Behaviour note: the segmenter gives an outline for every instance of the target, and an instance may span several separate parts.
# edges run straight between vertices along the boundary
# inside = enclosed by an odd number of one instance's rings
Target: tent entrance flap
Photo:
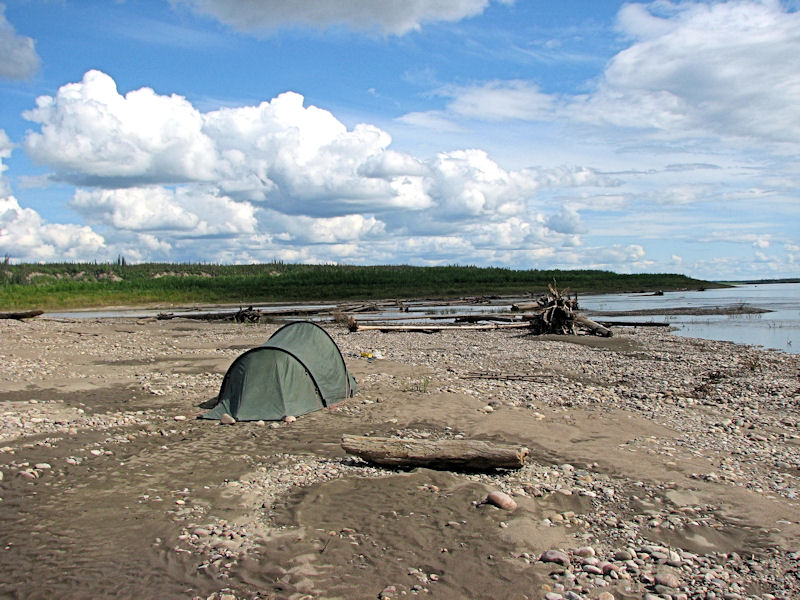
[[[305,414],[336,403],[355,394],[356,381],[348,371],[338,346],[326,331],[314,323],[301,321],[288,324],[274,333],[265,344],[249,350],[235,359],[224,376],[216,406],[201,418],[218,419],[226,413],[238,420],[279,420],[285,417]]]

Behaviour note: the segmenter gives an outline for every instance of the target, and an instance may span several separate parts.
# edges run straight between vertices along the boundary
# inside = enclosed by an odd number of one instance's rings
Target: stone
[[[613,594],[609,592],[605,591],[598,595],[597,600],[615,600],[615,598]]]
[[[184,415],[176,415],[172,418],[176,421],[185,421],[187,417]]]
[[[505,493],[500,491],[491,491],[486,498],[485,503],[491,504],[505,510],[512,511],[516,509],[518,505],[515,500]]]
[[[297,420],[295,416],[289,415],[283,418],[284,422],[288,424],[293,423]]]
[[[617,550],[614,554],[614,560],[619,561],[627,561],[633,559],[633,554],[629,551],[625,549],[620,549],[622,550]]]
[[[656,584],[671,588],[678,588],[681,586],[681,582],[679,578],[672,573],[666,572],[659,572],[661,573],[656,573],[654,579]]]
[[[560,564],[564,566],[569,566],[570,562],[569,556],[565,553],[561,551],[553,549],[544,551],[539,559],[541,562],[552,563]]]
[[[236,420],[230,415],[224,412],[220,418],[220,423],[223,424],[227,425],[231,425],[236,423]]]
[[[577,556],[584,557],[594,557],[596,554],[594,548],[588,546],[586,547],[582,547],[575,550],[574,552]]]

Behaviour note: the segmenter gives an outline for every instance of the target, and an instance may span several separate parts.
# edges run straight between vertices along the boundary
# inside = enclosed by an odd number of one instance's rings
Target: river
[[[800,283],[746,285],[702,291],[665,292],[661,297],[650,294],[620,294],[588,295],[579,297],[581,309],[594,312],[684,308],[691,307],[709,307],[732,308],[743,304],[771,311],[759,314],[695,316],[679,315],[652,315],[645,317],[612,317],[616,320],[667,322],[674,326],[676,335],[733,342],[780,350],[800,355]],[[424,322],[426,314],[441,314],[445,312],[489,312],[510,310],[509,300],[502,300],[487,309],[487,305],[428,305],[415,308]],[[86,318],[139,317],[155,316],[160,310],[109,310],[48,313],[48,317]],[[404,313],[381,312],[382,319]],[[258,307],[268,311],[287,307],[270,306]]]
[[[675,334],[688,337],[728,341],[774,349],[796,354],[800,354],[800,283],[784,284],[754,284],[702,291],[665,292],[663,296],[639,294],[616,294],[585,296],[580,298],[581,309],[593,311],[621,311],[647,309],[664,309],[694,307],[711,307],[734,308],[743,304],[772,311],[758,314],[695,316],[681,315],[656,315],[645,317],[612,317],[617,320],[668,322],[676,328]]]

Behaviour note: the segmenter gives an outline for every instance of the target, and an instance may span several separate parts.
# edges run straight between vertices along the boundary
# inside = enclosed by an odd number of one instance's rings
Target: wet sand
[[[684,339],[650,329],[619,329],[614,339],[533,337],[513,331],[382,334],[329,327],[359,383],[359,395],[334,408],[299,417],[295,423],[238,423],[230,427],[195,419],[202,403],[215,397],[228,364],[242,351],[265,341],[277,326],[206,323],[185,320],[117,319],[4,321],[0,325],[0,598],[553,598],[796,598],[800,593],[800,416],[797,375],[800,357],[721,342]],[[338,443],[343,433],[424,438],[484,439],[529,446],[532,457],[522,470],[492,474],[393,470],[370,466],[345,454]],[[482,503],[490,490],[504,490],[519,506],[512,513]],[[368,361],[359,353],[378,349],[386,358]],[[505,375],[538,375],[535,381],[509,379]]]

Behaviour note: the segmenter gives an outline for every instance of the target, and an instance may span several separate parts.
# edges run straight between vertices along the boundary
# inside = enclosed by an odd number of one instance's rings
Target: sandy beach
[[[264,342],[278,326],[146,319],[0,321],[0,598],[388,599],[392,598],[625,599],[794,599],[800,597],[800,356],[725,343],[681,338],[656,329],[616,328],[614,338],[529,336],[517,330],[422,333],[349,332],[342,326],[327,326],[359,383],[359,394],[335,407],[302,416],[292,423],[238,423],[228,426],[195,418],[217,393],[227,367],[242,351]],[[532,454],[523,469],[492,473],[388,469],[369,465],[341,450],[342,434],[429,439],[478,439],[527,446]],[[511,495],[518,507],[507,511],[483,502],[494,489]],[[378,351],[385,358],[368,360],[361,353]]]

